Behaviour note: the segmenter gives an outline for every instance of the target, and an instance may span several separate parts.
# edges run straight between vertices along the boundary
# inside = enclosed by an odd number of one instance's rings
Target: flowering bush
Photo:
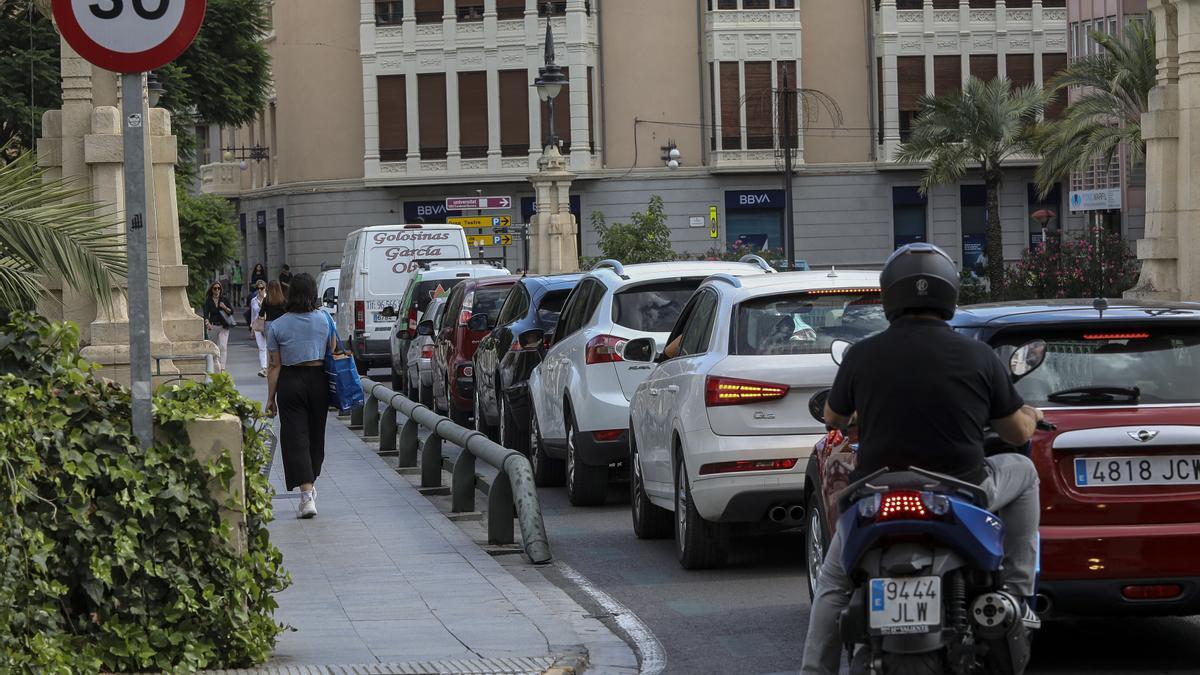
[[[1140,266],[1127,241],[1117,232],[1096,226],[1074,237],[1063,239],[1060,232],[1048,232],[1044,245],[1032,247],[1024,252],[1020,261],[1006,270],[1003,300],[1065,298],[1118,297],[1136,283]]]
[[[735,262],[747,255],[757,255],[763,258],[774,267],[786,267],[785,254],[783,248],[759,248],[752,245],[747,245],[740,242],[719,247],[715,246],[704,253],[694,256],[698,260],[723,261]]]

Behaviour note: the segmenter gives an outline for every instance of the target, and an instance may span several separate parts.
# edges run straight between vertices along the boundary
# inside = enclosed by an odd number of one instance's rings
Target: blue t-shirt
[[[333,329],[327,313],[319,309],[308,313],[287,313],[270,323],[267,329],[267,348],[269,352],[280,354],[281,364],[285,366],[324,359],[328,343]]]

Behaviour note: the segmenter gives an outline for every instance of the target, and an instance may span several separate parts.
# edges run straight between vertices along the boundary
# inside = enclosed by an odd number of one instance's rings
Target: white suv
[[[603,261],[583,277],[567,299],[554,331],[553,342],[540,365],[530,374],[529,387],[533,410],[530,427],[531,455],[536,481],[545,486],[565,480],[569,499],[573,505],[599,505],[606,499],[609,465],[628,459],[629,401],[637,387],[653,368],[649,363],[625,363],[620,354],[626,341],[640,337],[653,337],[661,347],[684,306],[700,283],[711,274],[760,275],[774,271],[760,258],[752,256],[753,261],[740,263],[697,261],[622,265],[614,261]]]
[[[679,337],[677,353],[671,358],[661,357],[656,343],[640,339],[627,343],[621,353],[626,363],[658,364],[632,395],[630,424],[631,504],[635,534],[641,538],[670,536],[673,522],[677,554],[682,567],[690,569],[723,564],[728,550],[729,523],[759,523],[777,527],[801,526],[804,522],[803,499],[807,456],[826,430],[808,412],[810,396],[830,386],[838,369],[829,352],[834,339],[857,340],[887,327],[881,303],[878,271],[807,271],[740,279],[721,274],[706,281],[691,298],[667,340],[670,345]]]

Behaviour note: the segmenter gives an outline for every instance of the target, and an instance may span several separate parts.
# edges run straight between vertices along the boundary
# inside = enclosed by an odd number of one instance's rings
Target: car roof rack
[[[630,277],[626,275],[624,267],[619,261],[611,259],[606,259],[598,262],[593,266],[592,271],[595,271],[604,268],[612,269],[617,276],[624,280],[629,280]]]
[[[748,254],[739,259],[738,263],[743,263],[756,264],[767,273],[774,273],[777,271],[769,265],[762,257],[752,254]]]
[[[503,258],[489,258],[479,257],[469,258],[446,258],[424,259],[415,259],[414,262],[421,268],[426,270],[431,269],[433,264],[455,262],[462,262],[478,264],[489,264],[495,268],[503,268]]]
[[[709,276],[704,280],[705,282],[712,281],[722,281],[728,283],[735,288],[742,288],[742,283],[740,279],[732,274],[724,273],[717,273]]]

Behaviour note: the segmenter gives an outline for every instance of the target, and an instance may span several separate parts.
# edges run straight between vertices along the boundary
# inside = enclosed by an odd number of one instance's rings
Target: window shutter
[[[1014,91],[1019,88],[1028,86],[1034,84],[1034,54],[1008,54],[1006,57],[1006,66],[1007,76],[1011,83]]]
[[[381,161],[404,161],[407,157],[407,116],[405,75],[389,75],[377,77],[379,130],[379,148]]]
[[[444,73],[418,74],[419,141],[421,159],[445,159],[447,150],[447,125],[446,82]]]
[[[489,143],[488,122],[489,97],[488,95],[486,73],[482,71],[476,72],[462,72],[458,74],[459,98],[460,150],[463,159],[486,157]]]
[[[739,64],[735,62],[720,62],[720,69],[722,147],[728,150],[741,148],[740,113]]]
[[[1048,53],[1042,55],[1043,61],[1043,83],[1049,83],[1056,75],[1067,67],[1067,56],[1063,53]],[[1045,118],[1050,119],[1061,119],[1067,106],[1067,92],[1059,89],[1055,101],[1046,107]]]
[[[525,10],[525,0],[497,0],[496,4],[498,17],[499,20],[523,19]]]
[[[746,62],[745,67],[745,81],[747,132],[747,149],[764,149],[773,147],[773,107],[774,99],[771,83],[771,62]]]
[[[530,84],[527,80],[527,70],[506,70],[499,72],[500,96],[501,150],[503,156],[528,156],[530,143],[529,134],[529,98]]]
[[[998,73],[997,56],[994,54],[970,55],[970,75],[984,81],[994,80]]]
[[[960,55],[936,55],[934,59],[934,92],[936,96],[941,96],[961,89],[962,77]]]

